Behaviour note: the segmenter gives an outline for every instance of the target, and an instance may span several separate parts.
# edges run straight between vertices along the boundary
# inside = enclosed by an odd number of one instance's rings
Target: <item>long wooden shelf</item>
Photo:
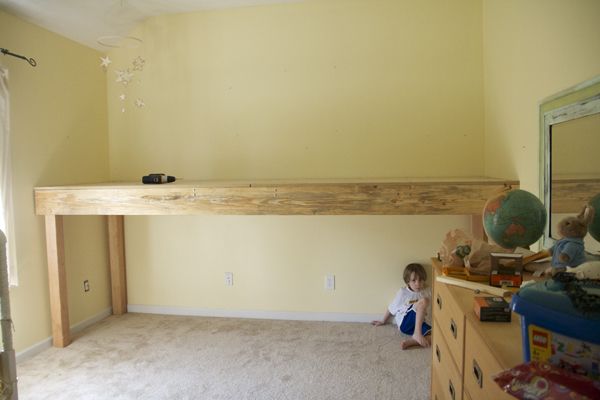
[[[518,187],[519,181],[485,178],[409,179],[411,178],[388,180],[302,181],[188,182],[184,181],[157,185],[146,185],[139,183],[115,183],[44,187],[35,187],[36,215],[190,215],[213,214],[248,215],[465,215],[480,214],[485,201],[493,194],[505,189]]]
[[[166,184],[146,185],[139,183],[113,183],[42,187],[34,188],[36,214],[45,216],[51,313],[54,346],[64,347],[71,343],[64,252],[63,215],[107,215],[110,271],[113,315],[127,313],[127,295],[124,235],[124,215],[192,215],[213,214],[256,215],[471,215],[473,231],[483,232],[480,214],[487,199],[499,191],[518,187],[518,181],[485,178],[399,179],[324,181],[294,181],[194,182],[180,181]]]
[[[560,177],[552,180],[551,191],[551,205],[552,213],[579,213],[585,204],[594,196],[600,193],[600,177]]]

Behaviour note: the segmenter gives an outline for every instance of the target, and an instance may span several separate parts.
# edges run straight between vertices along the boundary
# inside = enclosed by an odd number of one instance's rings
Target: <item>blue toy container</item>
[[[600,283],[591,281],[579,281],[572,279],[569,283],[552,279],[523,287],[512,297],[511,308],[520,315],[524,358],[525,361],[546,361],[578,374],[586,375],[595,380],[600,380],[600,309],[593,300],[595,296],[600,296]],[[586,294],[586,298],[577,295]]]

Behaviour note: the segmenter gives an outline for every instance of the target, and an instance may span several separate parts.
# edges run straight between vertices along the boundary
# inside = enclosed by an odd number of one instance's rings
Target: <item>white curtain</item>
[[[8,78],[8,70],[0,65],[0,229],[5,232],[8,241],[7,248],[7,256],[9,275],[9,283],[15,286],[18,282],[17,276],[14,225],[14,216],[12,200],[12,185],[10,141],[9,128],[9,101]]]

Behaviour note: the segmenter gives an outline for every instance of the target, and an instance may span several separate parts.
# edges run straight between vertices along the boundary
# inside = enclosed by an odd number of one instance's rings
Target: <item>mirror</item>
[[[547,222],[543,242],[544,247],[549,247],[560,238],[556,228],[559,221],[566,216],[578,214],[586,203],[594,196],[600,193],[600,76],[551,97],[543,101],[540,106],[541,144],[541,158],[543,170],[541,187],[547,212]],[[600,244],[588,234],[584,241],[587,252],[600,253]]]

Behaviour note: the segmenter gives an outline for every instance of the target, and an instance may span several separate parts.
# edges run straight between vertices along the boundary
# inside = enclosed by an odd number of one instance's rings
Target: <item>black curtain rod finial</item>
[[[38,64],[37,63],[34,58],[28,58],[24,56],[16,54],[11,52],[7,49],[3,48],[0,48],[0,52],[5,55],[8,55],[25,60],[26,61],[33,67],[34,67]]]

